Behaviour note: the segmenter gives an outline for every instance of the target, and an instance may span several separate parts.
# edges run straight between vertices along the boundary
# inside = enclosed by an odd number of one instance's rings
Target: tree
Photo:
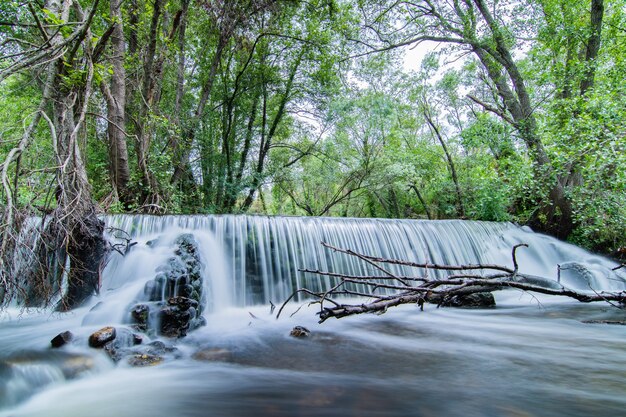
[[[492,105],[474,97],[475,101],[487,110],[493,112],[514,127],[527,148],[533,163],[536,179],[547,187],[547,203],[540,206],[542,223],[538,225],[557,236],[567,237],[573,228],[572,207],[562,179],[557,177],[550,158],[539,135],[535,113],[535,106],[525,78],[513,54],[514,38],[510,28],[505,24],[511,12],[506,4],[489,4],[484,0],[471,0],[449,3],[427,0],[416,3],[396,2],[382,13],[375,12],[366,18],[373,23],[365,25],[369,30],[368,37],[360,42],[373,51],[383,51],[403,46],[421,43],[426,41],[439,42],[458,47],[461,53],[471,53],[479,60],[487,75],[490,86],[498,100]],[[403,30],[397,31],[393,27],[397,21],[403,22]]]
[[[13,61],[3,67],[0,76],[2,80],[24,71],[41,71],[44,75],[41,100],[29,124],[17,145],[7,155],[2,166],[2,178],[6,201],[3,213],[1,280],[6,294],[12,296],[11,281],[16,282],[15,277],[10,277],[11,265],[6,251],[15,245],[15,204],[13,197],[15,190],[8,181],[8,173],[11,166],[25,152],[32,141],[36,129],[41,120],[47,122],[56,164],[54,188],[55,205],[47,222],[42,222],[42,238],[37,249],[41,263],[34,265],[31,273],[45,283],[40,287],[45,292],[46,287],[54,289],[60,274],[51,273],[51,269],[61,270],[69,265],[67,294],[62,301],[61,308],[73,308],[98,289],[100,262],[104,254],[103,222],[97,218],[98,208],[92,200],[81,147],[81,139],[88,107],[93,90],[94,64],[102,44],[93,47],[91,27],[98,5],[97,0],[86,13],[79,3],[66,0],[51,0],[38,10],[31,6],[30,11],[36,30],[39,43],[30,49],[24,49],[18,41]],[[49,301],[52,294],[44,293],[45,301]],[[70,20],[78,23],[74,25],[69,24]],[[30,41],[24,45],[34,45]],[[52,258],[54,265],[48,263]],[[106,37],[100,40],[106,43]]]

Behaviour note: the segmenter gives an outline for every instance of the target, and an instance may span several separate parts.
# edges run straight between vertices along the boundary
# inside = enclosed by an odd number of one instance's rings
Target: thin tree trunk
[[[460,219],[465,217],[465,210],[462,199],[462,195],[454,162],[447,148],[447,146],[438,128],[433,121],[427,109],[425,107],[423,110],[423,114],[428,124],[433,132],[437,138],[444,152],[448,166],[449,167],[455,188],[457,200],[457,215]]]
[[[433,218],[432,217],[429,210],[427,205],[421,193],[417,187],[415,183],[413,183],[409,185],[410,188],[414,190],[418,199],[424,208],[427,219],[431,220]]]
[[[265,159],[270,149],[273,138],[280,123],[284,115],[287,103],[289,102],[294,80],[306,49],[302,49],[291,69],[284,93],[279,104],[277,112],[273,120],[266,139],[262,140],[256,169],[248,195],[241,206],[241,211],[247,211],[253,203],[255,194],[261,184],[265,163]],[[266,115],[266,97],[264,97],[264,115]]]
[[[126,73],[124,65],[126,50],[120,0],[110,0],[110,14],[116,21],[111,38],[112,54],[110,60],[113,71],[110,88],[103,82],[102,89],[107,103],[108,119],[107,135],[108,137],[109,171],[113,187],[116,191],[119,198],[127,207],[130,203],[131,197],[128,187],[130,175],[126,137],[126,121],[125,117],[126,107]]]
[[[174,172],[171,179],[171,184],[176,185],[183,177],[183,175],[188,168],[189,157],[196,132],[199,128],[204,116],[206,106],[210,98],[213,88],[215,77],[225,48],[229,39],[220,35],[217,48],[212,60],[207,80],[202,87],[200,99],[192,120],[190,120],[186,129],[183,129],[182,138],[183,142],[179,147],[176,157]]]
[[[590,34],[587,43],[587,47],[585,53],[585,73],[580,88],[580,92],[581,96],[584,96],[588,90],[592,88],[594,84],[595,75],[595,71],[597,67],[597,57],[600,49],[601,39],[602,24],[604,12],[604,5],[603,0],[591,0],[590,21]]]
[[[143,64],[143,78],[139,108],[140,108],[137,126],[138,130],[135,146],[138,167],[142,183],[142,190],[141,203],[149,208],[159,204],[158,184],[154,175],[149,168],[149,154],[151,143],[152,130],[148,122],[148,117],[152,109],[154,103],[156,79],[155,76],[155,58],[158,40],[158,30],[159,22],[162,12],[163,0],[156,0],[154,1],[146,53]]]

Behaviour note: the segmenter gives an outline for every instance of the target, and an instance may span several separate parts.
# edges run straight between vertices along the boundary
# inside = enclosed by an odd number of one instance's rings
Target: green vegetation
[[[0,6],[0,195],[2,248],[6,253],[24,215],[73,210],[83,200],[82,216],[94,206],[107,212],[176,213],[252,213],[405,218],[461,218],[518,222],[609,254],[626,245],[626,9],[622,0],[451,0],[396,1],[288,0],[172,0],[28,1],[6,0]],[[418,52],[422,59],[408,60],[404,55]]]

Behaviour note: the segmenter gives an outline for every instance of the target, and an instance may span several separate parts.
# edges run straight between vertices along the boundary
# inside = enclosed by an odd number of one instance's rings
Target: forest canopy
[[[72,252],[71,242],[80,240],[98,224],[83,219],[103,213],[240,213],[436,219],[453,218],[518,222],[596,250],[611,253],[626,245],[626,7],[622,0],[422,0],[418,1],[260,0],[98,0],[6,0],[0,6],[0,195],[2,251],[5,255],[27,216],[52,214],[56,231],[64,230],[56,247]]]

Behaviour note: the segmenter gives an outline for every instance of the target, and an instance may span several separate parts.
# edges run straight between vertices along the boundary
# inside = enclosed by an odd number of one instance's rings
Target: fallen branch
[[[591,292],[581,292],[566,287],[550,279],[519,273],[519,265],[517,259],[517,250],[521,247],[528,247],[527,243],[513,246],[511,253],[513,268],[500,265],[486,264],[448,265],[429,263],[420,263],[369,256],[322,242],[323,246],[331,250],[359,258],[385,274],[384,276],[370,275],[355,276],[341,273],[307,269],[300,269],[301,272],[334,278],[338,280],[330,289],[322,292],[316,292],[303,288],[298,289],[287,298],[278,311],[277,319],[287,304],[299,294],[305,294],[313,298],[310,304],[320,304],[319,318],[321,323],[332,317],[337,318],[372,312],[383,313],[389,308],[404,304],[417,304],[421,309],[426,301],[444,305],[456,297],[466,297],[473,294],[497,291],[511,288],[534,293],[573,298],[581,302],[606,302],[620,308],[626,306],[626,291],[610,292],[597,292],[591,288]],[[445,271],[449,274],[442,278],[432,278],[428,276],[397,276],[378,264],[398,265],[433,270]],[[358,304],[343,304],[333,299],[339,296],[366,297],[368,301]],[[349,284],[364,286],[367,292],[351,290]],[[386,294],[375,293],[385,289]],[[333,305],[324,306],[325,301]]]

